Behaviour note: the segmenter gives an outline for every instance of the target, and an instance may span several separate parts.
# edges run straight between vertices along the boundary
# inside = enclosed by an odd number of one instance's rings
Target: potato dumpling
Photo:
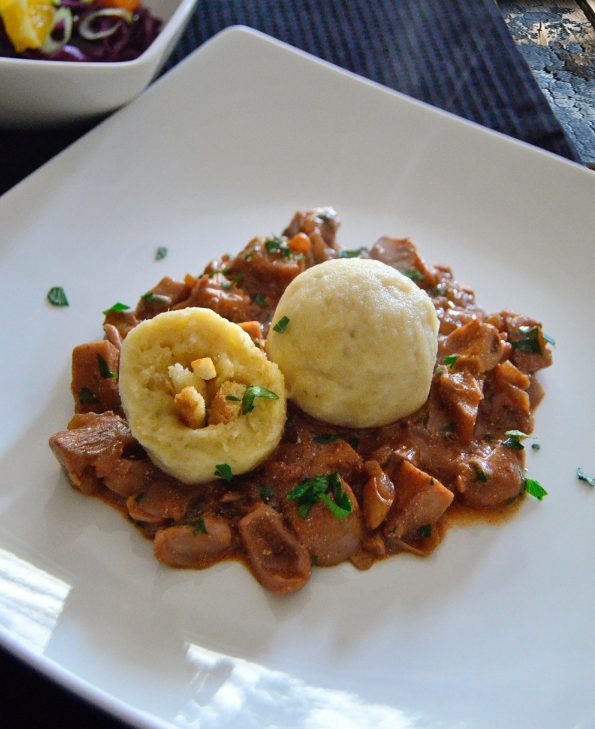
[[[430,298],[408,278],[389,266],[374,260],[352,258],[331,260],[306,270],[291,282],[279,301],[267,339],[266,348],[271,360],[277,363],[284,374],[288,395],[307,413],[317,418],[340,426],[369,427],[385,425],[410,414],[422,406],[428,397],[437,351],[438,318]]]
[[[221,464],[228,464],[233,475],[245,473],[266,459],[279,443],[286,419],[286,399],[283,375],[242,329],[209,309],[188,308],[161,314],[138,324],[128,335],[122,345],[119,382],[122,403],[131,431],[158,467],[183,482],[190,484],[205,482],[229,472],[216,468]]]

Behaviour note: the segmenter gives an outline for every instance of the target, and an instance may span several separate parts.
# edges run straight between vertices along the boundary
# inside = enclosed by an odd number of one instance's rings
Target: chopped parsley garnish
[[[265,240],[265,246],[267,250],[271,255],[277,253],[283,255],[284,257],[288,257],[291,255],[291,251],[285,242],[278,236],[271,237],[273,238]]]
[[[168,248],[164,246],[160,246],[156,249],[155,256],[155,260],[158,261],[163,259],[167,256],[168,252]]]
[[[428,525],[424,525],[419,529],[420,535],[422,538],[426,539],[430,537],[432,532],[432,526],[433,525],[429,524]]]
[[[540,444],[537,443],[533,443],[531,446],[532,450],[539,451],[541,447]]]
[[[284,333],[290,321],[290,320],[287,316],[283,316],[273,327],[273,330],[279,333]]]
[[[339,253],[339,258],[353,258],[360,257],[363,252],[367,252],[367,248],[361,247],[362,248],[347,250],[341,250]]]
[[[105,315],[112,312],[122,312],[130,309],[130,306],[120,302],[118,302],[113,305],[107,309],[102,312]]]
[[[518,332],[520,338],[511,342],[512,347],[523,353],[531,353],[542,354],[542,349],[539,340],[539,331],[538,327],[520,326]]]
[[[507,446],[515,450],[523,450],[524,446],[520,441],[530,436],[518,430],[509,430],[504,433],[509,437],[503,441],[503,445]]]
[[[476,474],[474,481],[478,483],[486,483],[490,480],[490,476],[489,476],[478,466],[474,464],[474,469]]]
[[[207,529],[203,518],[199,517],[194,523],[193,535],[204,534],[208,534]]]
[[[262,308],[266,308],[269,306],[268,305],[265,298],[262,294],[258,294],[253,297],[253,303]]]
[[[242,400],[242,414],[246,414],[250,412],[254,409],[254,402],[255,398],[259,397],[274,400],[278,400],[279,396],[267,388],[259,386],[248,386],[245,391]]]
[[[556,345],[555,339],[546,333],[544,332],[543,331],[542,335],[545,340],[546,341],[551,345],[555,347]]]
[[[107,362],[101,354],[97,354],[97,357],[100,374],[102,378],[110,379],[111,378],[117,378],[119,373],[110,371]]]
[[[334,223],[336,216],[336,212],[331,209],[327,210],[327,211],[317,214],[318,219],[325,223]]]
[[[591,476],[586,473],[580,466],[577,470],[577,475],[578,479],[587,483],[591,487],[595,488],[595,476]]]
[[[232,282],[228,281],[225,281],[221,283],[221,288],[225,290],[227,290],[231,289],[232,285]]]
[[[445,370],[446,369],[442,366],[439,366],[437,369],[436,374],[440,376],[440,375],[444,374]]]
[[[83,387],[79,393],[79,402],[82,404],[90,403],[94,403],[98,402],[98,399],[94,393],[87,387]]]
[[[345,437],[340,434],[320,434],[315,436],[314,436],[313,440],[317,443],[321,444],[325,444],[332,443]]]
[[[231,401],[239,402],[242,400],[238,397],[233,395],[228,395],[227,397],[226,395],[226,400]]]
[[[54,306],[70,306],[64,290],[62,287],[52,287],[47,294],[47,300]]]
[[[401,273],[409,278],[414,281],[420,282],[424,282],[424,276],[421,272],[416,269],[405,269],[403,270],[399,269],[400,273]]]
[[[460,355],[456,354],[452,354],[444,357],[443,362],[445,365],[450,366],[452,367],[457,361],[459,359]]]
[[[217,464],[215,468],[214,475],[218,477],[223,479],[228,482],[231,482],[233,475],[231,467],[226,463],[221,464]]]
[[[318,474],[311,478],[304,479],[300,482],[288,493],[287,498],[297,502],[298,512],[302,518],[306,519],[311,509],[318,501],[322,501],[331,512],[335,518],[341,521],[352,512],[353,506],[349,497],[343,488],[339,474],[335,472],[326,475]]]
[[[161,304],[170,305],[171,301],[170,297],[162,295],[149,291],[141,296],[141,299],[146,302]]]
[[[538,500],[542,500],[548,493],[539,482],[533,479],[524,479],[524,487],[526,492]]]
[[[274,491],[272,487],[262,484],[258,488],[259,493],[262,499],[266,503],[268,503],[274,494]]]

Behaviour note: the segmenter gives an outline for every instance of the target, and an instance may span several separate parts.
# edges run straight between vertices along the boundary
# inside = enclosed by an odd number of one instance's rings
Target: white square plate
[[[324,728],[331,727],[469,727],[483,729],[595,727],[593,680],[595,648],[595,491],[575,477],[577,465],[595,472],[593,364],[594,360],[595,176],[582,168],[400,96],[245,29],[221,33],[142,96],[0,199],[3,310],[0,527],[0,620],[4,644],[49,675],[139,726]],[[280,230],[296,208],[332,203],[344,221],[339,240],[349,249],[369,244],[382,234],[411,235],[429,262],[449,264],[490,311],[507,307],[538,317],[557,341],[554,366],[541,376],[548,393],[537,415],[536,432],[542,450],[527,452],[528,470],[550,491],[543,503],[528,499],[516,517],[503,525],[454,529],[430,559],[397,556],[362,574],[349,565],[319,571],[298,595],[281,599],[267,594],[241,566],[229,562],[203,572],[170,570],[153,560],[151,544],[113,510],[70,489],[47,447],[47,436],[64,427],[70,417],[69,364],[72,345],[101,336],[101,310],[118,300],[131,303],[162,276],[197,272],[217,253],[237,250],[254,234]],[[63,285],[71,306],[59,310],[44,303],[48,288]],[[154,250],[168,245],[169,257],[155,263]]]

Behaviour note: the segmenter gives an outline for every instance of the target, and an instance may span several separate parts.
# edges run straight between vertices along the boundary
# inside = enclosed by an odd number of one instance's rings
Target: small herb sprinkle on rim
[[[539,443],[533,443],[531,446],[532,450],[536,451],[540,450],[541,447]]]
[[[287,316],[283,316],[273,327],[273,330],[279,333],[284,333],[286,330],[288,323],[289,325],[290,320]]]
[[[527,493],[535,498],[540,501],[545,497],[548,493],[542,485],[537,481],[533,479],[524,479],[524,487]]]
[[[62,287],[52,287],[47,294],[47,299],[52,306],[60,307],[69,306],[68,300],[64,290]]]
[[[527,353],[542,354],[542,349],[539,340],[539,327],[520,326],[518,332],[520,338],[510,342],[512,346],[520,352]]]
[[[233,395],[228,395],[227,397],[226,395],[226,400],[230,401],[239,402],[242,400],[238,397]]]
[[[421,527],[420,527],[419,531],[421,538],[426,539],[430,537],[432,533],[432,524],[428,524]]]
[[[105,316],[106,315],[113,312],[123,312],[129,310],[130,306],[120,302],[117,302],[110,307],[102,312]]]
[[[345,249],[340,251],[338,257],[344,259],[355,258],[360,257],[363,252],[367,252],[367,248],[363,247],[356,249]]]
[[[446,365],[452,367],[457,361],[459,359],[460,355],[456,354],[452,354],[444,357],[443,362]]]
[[[109,367],[105,359],[101,354],[97,354],[98,365],[101,377],[107,379],[118,378],[118,372],[114,372],[110,371]]]
[[[424,275],[416,269],[405,269],[403,270],[399,269],[399,272],[413,281],[418,282],[423,282],[425,279]]]
[[[79,401],[81,404],[94,403],[99,402],[97,397],[88,387],[83,387],[79,393]]]
[[[168,248],[164,246],[160,246],[156,249],[155,254],[155,261],[158,261],[163,259],[167,256],[168,252]]]
[[[257,397],[274,400],[278,400],[280,398],[277,394],[266,388],[261,386],[248,386],[245,391],[242,400],[242,414],[246,414],[254,410],[254,402]]]
[[[257,294],[252,298],[253,303],[262,308],[267,308],[268,306],[267,302],[265,298],[262,294]]]
[[[193,524],[194,528],[193,529],[193,535],[204,534],[208,533],[203,517],[199,517]]]
[[[231,467],[226,463],[221,464],[217,464],[215,468],[214,474],[215,476],[223,479],[228,482],[232,482],[233,475]]]
[[[264,484],[258,485],[258,489],[261,499],[266,503],[268,503],[274,494],[273,488]]]
[[[583,481],[593,488],[595,488],[595,476],[588,475],[580,466],[577,470],[577,476],[579,480]]]

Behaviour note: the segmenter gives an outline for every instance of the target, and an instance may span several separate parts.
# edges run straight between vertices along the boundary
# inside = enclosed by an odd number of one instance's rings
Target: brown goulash
[[[50,446],[76,488],[86,494],[97,495],[123,511],[154,544],[156,557],[170,566],[202,569],[228,558],[240,558],[263,586],[280,595],[299,590],[311,576],[312,565],[330,566],[348,560],[363,570],[385,556],[405,551],[425,556],[437,546],[444,532],[445,514],[463,505],[487,514],[509,507],[525,492],[524,453],[518,439],[505,435],[509,430],[532,432],[534,411],[543,395],[535,373],[552,362],[541,324],[528,317],[504,311],[489,316],[477,305],[473,291],[458,284],[447,266],[428,266],[409,239],[380,238],[369,250],[343,251],[335,240],[339,222],[331,208],[296,213],[281,237],[253,238],[239,255],[214,259],[198,277],[187,275],[183,283],[166,277],[140,299],[135,311],[108,311],[104,322],[105,340],[76,346],[73,353],[72,389],[76,410],[67,430],[51,436]],[[440,320],[438,356],[428,401],[417,412],[388,426],[361,430],[338,428],[310,418],[291,404],[282,442],[270,458],[256,470],[231,480],[188,486],[159,471],[132,436],[120,405],[117,376],[120,343],[138,322],[165,311],[191,306],[207,307],[234,322],[241,323],[258,346],[262,346],[276,305],[286,286],[306,268],[332,258],[358,255],[377,259],[404,272],[431,296]],[[344,508],[339,518],[328,505],[335,488]],[[308,496],[328,487],[326,499]],[[296,485],[307,494],[300,500]]]

